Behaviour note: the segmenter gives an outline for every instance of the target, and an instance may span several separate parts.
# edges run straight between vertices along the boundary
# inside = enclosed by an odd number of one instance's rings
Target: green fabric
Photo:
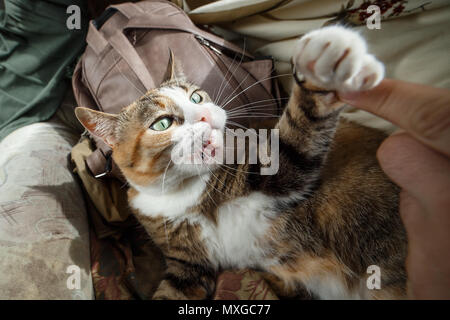
[[[5,10],[0,10],[0,140],[17,128],[36,122],[48,120],[55,112],[62,101],[65,93],[70,83],[70,71],[84,47],[88,21],[86,13],[86,4],[84,0],[5,0]],[[78,5],[81,10],[81,30],[69,30],[66,25],[66,20],[70,15],[66,11],[69,5]]]

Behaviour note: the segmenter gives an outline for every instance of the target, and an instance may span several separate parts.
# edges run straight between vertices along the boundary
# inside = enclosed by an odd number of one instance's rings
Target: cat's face
[[[187,82],[182,77],[178,76],[167,81],[158,88],[148,92],[137,101],[125,108],[117,115],[108,114],[85,108],[76,108],[76,114],[81,123],[93,134],[101,138],[113,148],[113,158],[129,182],[135,186],[149,186],[156,182],[164,180],[167,185],[190,177],[207,173],[218,165],[214,158],[215,152],[222,152],[221,147],[222,139],[226,121],[226,112],[221,108],[213,103],[207,93],[198,87]]]

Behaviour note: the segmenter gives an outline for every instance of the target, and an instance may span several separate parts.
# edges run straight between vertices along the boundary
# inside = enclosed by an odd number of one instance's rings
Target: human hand
[[[400,213],[408,235],[408,256],[406,264],[408,275],[410,297],[418,299],[450,299],[450,90],[436,88],[394,80],[386,79],[372,90],[360,92],[340,93],[339,96],[342,101],[356,107],[370,112],[390,121],[400,127],[402,131],[392,135],[384,141],[376,154],[381,166],[385,172],[402,190],[400,197]]]

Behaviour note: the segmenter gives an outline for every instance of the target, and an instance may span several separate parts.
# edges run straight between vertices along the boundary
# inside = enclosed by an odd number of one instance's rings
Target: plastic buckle
[[[100,178],[105,176],[111,172],[112,170],[112,151],[110,151],[105,155],[102,150],[100,150],[104,157],[105,157],[106,161],[105,168],[105,172],[102,173],[95,176],[95,178]]]

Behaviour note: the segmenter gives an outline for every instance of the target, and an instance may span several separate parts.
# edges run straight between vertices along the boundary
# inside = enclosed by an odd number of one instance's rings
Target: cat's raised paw
[[[325,90],[336,91],[355,91],[371,89],[377,85],[384,77],[384,65],[372,55],[367,52],[367,46],[365,40],[356,32],[340,26],[330,26],[313,31],[306,34],[300,39],[294,53],[293,60],[294,66],[298,78],[303,78],[313,85]]]

